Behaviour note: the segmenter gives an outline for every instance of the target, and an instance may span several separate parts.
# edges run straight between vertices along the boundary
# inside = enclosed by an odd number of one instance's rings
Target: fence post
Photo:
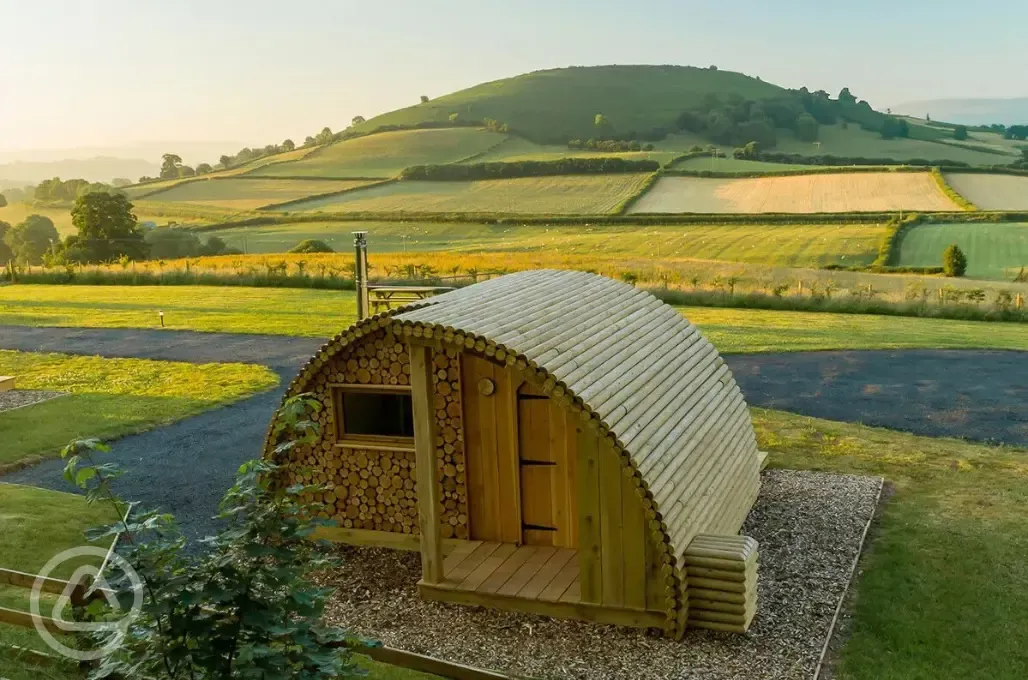
[[[368,272],[366,231],[353,231],[355,254],[355,271],[354,275],[357,300],[357,316],[359,321],[365,318],[369,313]]]
[[[1021,310],[1024,306],[1024,298],[1023,294],[1018,293],[1016,297],[1016,309]]]

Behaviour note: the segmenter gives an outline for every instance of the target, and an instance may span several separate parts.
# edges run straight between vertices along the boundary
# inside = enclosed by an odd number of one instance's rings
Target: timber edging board
[[[0,376],[0,392],[3,392],[13,390],[15,387],[15,376]]]

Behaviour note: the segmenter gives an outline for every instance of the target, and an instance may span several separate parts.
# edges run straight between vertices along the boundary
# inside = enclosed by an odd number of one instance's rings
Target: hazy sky
[[[708,65],[747,73],[784,86],[836,91],[845,86],[877,107],[929,98],[1028,96],[1027,1],[865,0],[844,3],[827,0],[505,0],[273,0],[0,0],[0,150],[112,146],[148,141],[225,140],[260,146],[289,137],[299,140],[326,125],[339,130],[356,114],[368,116],[482,82],[541,68],[571,65],[653,63]]]

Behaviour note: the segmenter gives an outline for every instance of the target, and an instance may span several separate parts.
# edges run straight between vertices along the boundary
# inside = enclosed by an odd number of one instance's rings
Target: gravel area
[[[22,390],[16,389],[3,392],[0,392],[0,412],[2,412],[49,400],[63,395],[64,393],[52,391],[38,390]]]
[[[843,596],[864,527],[874,512],[882,480],[876,478],[779,470],[764,472],[761,494],[742,531],[760,541],[760,578],[758,584],[758,613],[749,632],[745,636],[690,629],[682,641],[668,640],[651,632],[421,601],[415,585],[420,576],[419,554],[379,549],[341,548],[347,565],[325,581],[337,590],[327,612],[328,620],[357,634],[382,640],[383,644],[466,664],[537,678],[656,678],[757,680],[810,678],[817,664],[839,599]]]

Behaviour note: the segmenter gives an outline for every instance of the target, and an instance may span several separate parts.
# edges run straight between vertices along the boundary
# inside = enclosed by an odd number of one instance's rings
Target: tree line
[[[122,192],[94,191],[78,195],[71,211],[72,223],[77,232],[62,239],[52,220],[37,214],[30,215],[15,226],[0,220],[0,263],[12,261],[22,265],[59,265],[69,263],[98,263],[139,260],[150,258],[158,259],[239,253],[229,248],[220,238],[211,237],[204,243],[194,234],[185,230],[165,228],[144,231],[139,225],[128,197]]]
[[[408,167],[401,172],[400,179],[408,180],[459,181],[557,175],[629,173],[636,172],[655,172],[661,165],[655,160],[630,160],[614,157],[602,158],[567,158],[545,161],[492,162],[488,163],[444,165],[421,165]]]

